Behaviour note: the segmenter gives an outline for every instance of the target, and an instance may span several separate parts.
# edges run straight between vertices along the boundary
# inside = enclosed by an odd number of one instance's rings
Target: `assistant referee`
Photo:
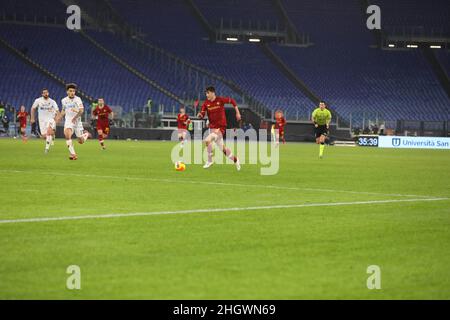
[[[311,119],[315,127],[316,143],[320,145],[319,152],[319,158],[322,158],[325,145],[325,140],[327,135],[329,131],[329,127],[332,117],[331,112],[326,108],[326,104],[324,101],[320,101],[319,105],[320,106],[313,111]]]

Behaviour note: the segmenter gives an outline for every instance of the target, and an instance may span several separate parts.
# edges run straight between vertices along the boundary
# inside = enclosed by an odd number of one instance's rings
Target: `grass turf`
[[[0,224],[0,299],[92,299],[96,298],[165,299],[304,299],[312,298],[337,299],[450,299],[450,200],[374,204],[351,204],[342,206],[289,208],[96,219]],[[197,209],[266,206],[315,203],[418,199],[422,197],[450,197],[450,153],[446,151],[349,148],[328,147],[325,151],[325,158],[318,161],[318,146],[311,144],[288,144],[280,147],[280,172],[273,176],[261,176],[257,165],[244,165],[240,173],[231,165],[216,165],[205,171],[200,165],[188,165],[186,172],[176,173],[170,160],[170,151],[174,144],[169,142],[141,142],[107,141],[108,150],[102,152],[95,140],[77,148],[79,160],[70,162],[64,141],[59,139],[50,154],[43,155],[43,141],[31,140],[27,144],[9,139],[0,139],[0,220]],[[68,290],[66,268],[74,264],[81,267],[81,290]],[[382,290],[367,290],[368,265],[380,265]]]

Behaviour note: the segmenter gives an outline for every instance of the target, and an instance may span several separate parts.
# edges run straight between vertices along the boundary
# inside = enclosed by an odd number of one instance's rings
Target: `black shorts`
[[[316,129],[315,127],[315,132],[316,138],[318,138],[322,136],[322,135],[327,136],[328,134],[328,130],[326,125],[319,125]]]

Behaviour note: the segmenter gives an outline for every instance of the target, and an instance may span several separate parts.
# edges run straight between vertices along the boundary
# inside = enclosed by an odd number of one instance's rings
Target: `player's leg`
[[[51,124],[49,123],[45,137],[46,141],[46,145],[45,149],[47,154],[50,148],[50,147],[54,145],[54,141],[55,131]]]
[[[75,134],[78,139],[79,144],[82,144],[88,140],[91,136],[91,135],[86,129],[85,131],[82,124],[80,120],[75,126]]]
[[[100,144],[102,149],[104,150],[105,149],[104,140],[104,134],[102,129],[101,128],[97,128],[98,140]]]
[[[72,160],[76,160],[77,158],[72,139],[73,131],[72,127],[65,127],[64,132],[65,137],[66,141],[66,144],[68,148],[70,155],[69,159]]]
[[[21,137],[23,142],[27,142],[26,129],[26,127],[22,127],[22,125],[20,129],[21,133]]]
[[[187,130],[183,129],[182,134],[182,142],[181,144],[183,148],[184,145],[186,140]]]
[[[326,128],[323,128],[321,135],[319,139],[320,144],[319,151],[319,157],[322,158],[323,156],[325,146],[325,142],[326,136],[327,135]]]
[[[45,149],[45,153],[48,153],[53,141],[54,129],[57,126],[53,118],[52,120],[46,121],[40,124],[40,128],[42,128],[43,132],[42,131],[41,135],[46,141]]]
[[[285,138],[284,129],[283,129],[281,130],[280,131],[280,136],[282,140],[283,144],[285,144],[286,143]]]
[[[223,140],[223,134],[224,133],[220,132],[218,134],[217,142],[216,142],[221,151],[225,154],[226,158],[227,157],[234,162],[236,166],[238,171],[240,170],[240,163],[238,158],[234,155],[233,154],[230,148],[226,147]]]
[[[213,151],[213,144],[217,139],[217,135],[214,131],[210,131],[212,132],[206,137],[204,141],[207,149],[208,162],[202,167],[206,169],[210,167],[213,163],[212,155]]]
[[[180,129],[178,129],[178,139],[180,142],[180,148],[183,148],[184,144],[184,138],[183,131]]]

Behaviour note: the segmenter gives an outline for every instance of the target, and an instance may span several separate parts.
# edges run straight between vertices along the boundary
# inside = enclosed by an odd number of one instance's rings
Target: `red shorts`
[[[110,130],[109,126],[109,122],[97,122],[97,130],[102,130],[105,134],[109,134]]]
[[[20,128],[25,129],[27,127],[27,123],[26,122],[24,123],[20,123]]]
[[[226,127],[221,127],[219,128],[210,128],[211,132],[216,131],[218,129],[219,129],[221,133],[223,138],[225,137],[226,131]]]

